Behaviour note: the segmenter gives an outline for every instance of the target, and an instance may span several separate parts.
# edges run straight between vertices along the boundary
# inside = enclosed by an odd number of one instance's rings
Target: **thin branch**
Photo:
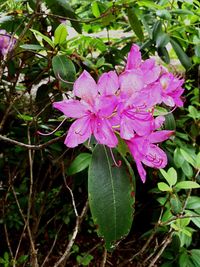
[[[100,267],[105,267],[106,266],[107,256],[107,250],[105,247],[104,250],[103,257]]]
[[[161,248],[155,257],[151,262],[149,266],[150,267],[154,267],[155,265],[155,264],[162,254],[168,245],[169,244],[171,243],[172,239],[173,232],[171,232],[170,235],[165,238],[162,243],[163,243],[162,247]]]
[[[57,241],[58,235],[63,225],[61,225],[56,234],[52,245],[49,251],[42,264],[41,267],[43,267],[48,260],[48,259],[54,248]]]
[[[70,254],[70,251],[74,243],[79,230],[80,226],[85,215],[88,209],[88,200],[87,200],[83,209],[80,215],[76,219],[76,223],[73,231],[72,236],[69,242],[65,251],[59,260],[55,263],[53,267],[58,267],[62,262],[67,260]]]
[[[64,137],[65,137],[66,133],[65,134],[61,135],[63,136],[57,137],[43,144],[37,145],[32,145],[23,143],[10,138],[4,136],[0,134],[0,140],[11,143],[12,144],[17,145],[23,147],[27,149],[34,150],[39,150],[43,149],[48,146],[55,143],[60,140]]]

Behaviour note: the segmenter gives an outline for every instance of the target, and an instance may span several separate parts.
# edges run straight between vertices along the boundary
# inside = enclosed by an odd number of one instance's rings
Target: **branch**
[[[55,143],[60,140],[64,137],[65,137],[66,134],[61,135],[63,136],[57,137],[43,144],[37,145],[31,145],[20,142],[10,138],[4,136],[0,134],[0,140],[11,143],[12,144],[17,145],[23,147],[27,149],[34,150],[39,150],[43,149],[48,146],[54,143]]]
[[[67,260],[70,254],[70,251],[74,243],[79,230],[80,226],[85,215],[88,209],[88,200],[87,200],[83,209],[81,213],[81,215],[76,218],[76,224],[73,231],[72,236],[69,242],[65,251],[59,260],[55,263],[53,267],[58,267],[62,262]]]

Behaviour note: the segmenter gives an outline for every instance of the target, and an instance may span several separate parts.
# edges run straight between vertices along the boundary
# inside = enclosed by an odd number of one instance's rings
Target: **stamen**
[[[66,120],[68,118],[65,118],[58,126],[56,129],[49,133],[43,133],[39,131],[37,131],[37,133],[43,136],[48,136],[54,134],[62,125]]]
[[[112,159],[115,165],[115,166],[119,168],[120,167],[122,163],[120,159],[118,162],[118,164],[116,161],[113,153],[111,148],[110,147],[110,151]]]

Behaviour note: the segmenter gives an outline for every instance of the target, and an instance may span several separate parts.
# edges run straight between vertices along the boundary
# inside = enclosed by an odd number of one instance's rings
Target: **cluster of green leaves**
[[[171,243],[162,255],[165,262],[162,267],[179,266],[198,266],[199,244],[194,235],[200,229],[200,198],[198,197],[200,160],[199,144],[200,120],[199,103],[199,82],[196,78],[200,61],[199,1],[195,0],[180,1],[152,0],[137,1],[127,0],[106,1],[48,0],[14,1],[0,1],[0,28],[14,35],[17,39],[16,48],[5,58],[1,57],[0,106],[0,134],[25,144],[40,145],[56,138],[60,140],[33,152],[31,158],[25,147],[1,141],[0,168],[2,187],[0,193],[2,199],[0,228],[6,230],[0,245],[0,262],[6,266],[20,265],[30,259],[31,249],[26,245],[29,237],[22,214],[29,216],[29,224],[35,244],[40,244],[39,255],[41,263],[45,258],[45,250],[49,251],[53,242],[57,239],[59,244],[69,240],[75,218],[70,194],[67,190],[62,176],[72,189],[78,209],[82,206],[88,195],[94,225],[88,224],[88,234],[96,237],[96,232],[104,239],[106,248],[111,251],[119,244],[130,231],[134,220],[134,208],[138,214],[142,213],[142,206],[146,200],[145,194],[158,200],[152,207],[152,218],[145,221],[148,231],[142,233],[144,237],[155,231],[160,240],[172,232],[173,236]],[[94,140],[73,150],[67,150],[63,143],[62,136],[71,124],[71,119],[66,120],[59,130],[51,136],[38,136],[37,130],[49,132],[56,127],[63,119],[59,112],[52,109],[52,102],[60,100],[64,97],[70,97],[73,83],[84,68],[91,73],[96,80],[101,73],[115,68],[119,72],[124,68],[124,59],[133,42],[140,45],[143,56],[158,55],[164,65],[179,74],[185,72],[186,81],[185,103],[184,108],[176,112],[174,116],[170,113],[166,116],[165,129],[176,130],[176,137],[164,143],[163,148],[168,153],[169,165],[168,171],[161,169],[161,173],[148,171],[147,186],[141,184],[138,175],[134,176],[135,165],[128,153],[125,145],[121,142],[113,152],[118,164],[114,164],[109,150],[103,146],[97,145]],[[93,255],[86,252],[85,246],[77,243],[72,248],[71,261],[86,266],[95,262]],[[12,233],[17,230],[25,236],[19,249],[21,257],[16,257],[7,253],[10,245],[5,245],[9,236],[13,235],[12,248],[20,244],[21,236]],[[168,112],[166,107],[156,108],[156,115],[162,115]],[[139,196],[136,188],[147,187],[144,195]],[[57,258],[63,248],[60,244],[53,252]],[[133,227],[133,233],[141,230]],[[152,252],[150,247],[144,252]],[[176,65],[172,68],[173,58]],[[142,201],[138,205],[137,197]],[[157,228],[152,228],[152,221]],[[159,218],[156,224],[154,218]]]

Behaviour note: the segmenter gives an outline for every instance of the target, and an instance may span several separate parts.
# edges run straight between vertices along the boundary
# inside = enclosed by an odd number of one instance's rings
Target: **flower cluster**
[[[4,30],[0,30],[0,53],[2,56],[6,56],[8,52],[12,50],[15,44],[16,40],[15,38],[11,38],[13,37]]]
[[[166,166],[167,162],[166,154],[156,144],[169,138],[173,133],[173,131],[165,130],[159,130],[165,120],[163,116],[154,117],[154,109],[156,105],[163,103],[170,107],[181,107],[183,104],[181,96],[184,91],[182,87],[183,81],[179,79],[162,67],[157,65],[153,59],[142,60],[138,45],[133,45],[128,55],[127,62],[125,69],[119,76],[114,70],[101,75],[97,83],[86,70],[85,70],[75,82],[73,90],[75,98],[52,103],[54,107],[63,112],[66,117],[70,117],[76,119],[70,127],[64,144],[69,147],[75,147],[84,142],[92,136],[93,134],[98,143],[106,145],[111,148],[116,147],[118,143],[117,135],[124,139],[136,163],[138,171],[143,182],[146,180],[146,173],[142,163],[148,166],[156,168],[162,168]]]

